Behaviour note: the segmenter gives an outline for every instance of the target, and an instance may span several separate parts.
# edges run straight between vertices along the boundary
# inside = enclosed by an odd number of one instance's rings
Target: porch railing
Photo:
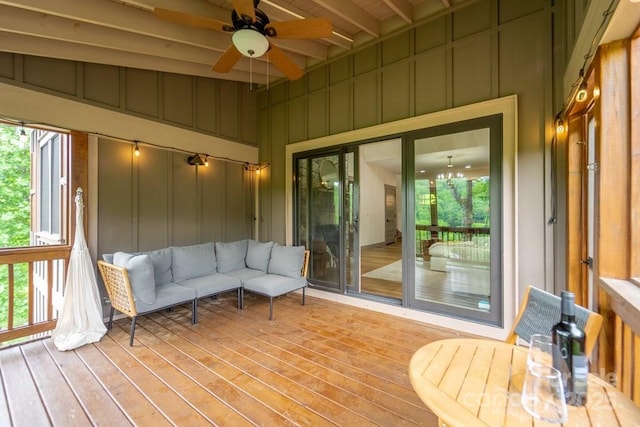
[[[449,243],[460,242],[472,242],[478,247],[485,247],[489,246],[490,229],[485,227],[454,227],[444,226],[426,225],[416,224],[416,256],[424,256],[428,254],[428,248],[433,244],[437,242]]]
[[[600,374],[605,374],[607,380],[614,384],[621,391],[640,406],[640,287],[631,282],[617,279],[600,278],[600,287],[606,295],[606,301],[600,301],[600,310],[604,317],[603,328],[599,340],[599,345],[604,347],[600,349],[600,354],[605,356],[605,360],[599,360],[599,366]],[[607,333],[613,330],[613,334]]]
[[[2,295],[6,295],[0,307],[0,344],[4,345],[18,339],[38,335],[55,328],[58,310],[61,305],[67,267],[71,248],[67,246],[51,246],[47,245],[8,249],[0,249],[0,287]]]

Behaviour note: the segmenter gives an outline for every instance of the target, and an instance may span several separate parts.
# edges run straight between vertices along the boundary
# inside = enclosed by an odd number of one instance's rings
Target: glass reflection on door
[[[309,278],[322,286],[332,288],[339,288],[340,260],[340,207],[339,154],[334,154],[298,159],[297,164],[298,190],[297,194],[298,210],[298,241],[311,251],[309,270]]]
[[[489,312],[491,308],[491,249],[490,234],[491,230],[490,169],[490,128],[481,128],[468,131],[434,136],[415,140],[415,223],[416,227],[415,300],[480,312]]]

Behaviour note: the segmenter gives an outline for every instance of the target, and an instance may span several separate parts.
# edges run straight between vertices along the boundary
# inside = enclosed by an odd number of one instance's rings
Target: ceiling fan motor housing
[[[265,36],[265,26],[270,22],[268,17],[262,10],[255,8],[255,21],[252,22],[251,17],[244,15],[240,16],[234,9],[232,12],[231,17],[233,25],[236,30],[245,29],[251,29],[257,31]]]

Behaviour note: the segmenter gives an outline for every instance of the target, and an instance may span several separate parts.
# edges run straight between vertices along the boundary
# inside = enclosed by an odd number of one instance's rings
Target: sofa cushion
[[[249,240],[246,257],[246,267],[253,269],[260,270],[266,273],[267,272],[272,248],[275,242],[266,242],[262,243],[254,240]]]
[[[298,289],[304,288],[306,285],[306,279],[299,276],[296,278],[287,277],[277,274],[268,274],[263,276],[249,280],[244,283],[244,288],[245,290],[272,297],[279,296]]]
[[[239,270],[235,270],[231,272],[226,273],[223,275],[233,277],[239,279],[243,283],[251,279],[258,277],[265,276],[267,273],[260,270],[247,268],[244,268]]]
[[[149,312],[187,302],[192,301],[196,298],[196,293],[194,289],[184,287],[174,283],[167,283],[156,286],[156,291],[157,297],[154,303],[148,304],[137,302],[136,307],[140,314]]]
[[[107,254],[103,254],[103,260],[108,263],[113,264],[113,259],[114,255],[113,253],[109,253]]]
[[[216,249],[217,271],[220,273],[225,273],[244,268],[246,267],[245,260],[247,252],[247,240],[240,240],[242,241],[228,242],[216,242],[215,249]]]
[[[180,282],[191,278],[205,276],[216,272],[216,264],[215,247],[213,242],[202,244],[178,247],[171,247],[172,261],[171,268],[174,282]]]
[[[305,248],[304,246],[282,246],[278,244],[274,244],[271,252],[271,256],[268,268],[268,274],[277,274],[293,278],[300,278],[304,260]]]
[[[190,288],[195,290],[197,298],[213,295],[240,288],[242,285],[240,279],[222,274],[216,273],[209,275],[190,279],[180,282],[179,285]]]
[[[142,254],[148,255],[153,265],[154,275],[156,285],[172,282],[173,280],[171,268],[172,264],[172,254],[170,248],[164,248],[158,250],[142,252]]]
[[[116,252],[113,257],[113,264],[117,266],[127,268],[129,279],[135,299],[146,304],[153,304],[156,299],[156,295],[154,274],[153,265],[148,255],[135,255],[122,252]]]

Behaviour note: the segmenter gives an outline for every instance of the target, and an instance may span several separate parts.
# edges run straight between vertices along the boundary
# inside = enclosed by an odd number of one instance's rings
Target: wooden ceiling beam
[[[372,36],[377,37],[380,35],[380,22],[367,12],[350,1],[338,0],[311,0],[315,3],[354,25]]]
[[[396,14],[402,18],[405,22],[410,23],[413,21],[413,9],[410,3],[406,0],[383,0],[385,4],[391,8]]]

